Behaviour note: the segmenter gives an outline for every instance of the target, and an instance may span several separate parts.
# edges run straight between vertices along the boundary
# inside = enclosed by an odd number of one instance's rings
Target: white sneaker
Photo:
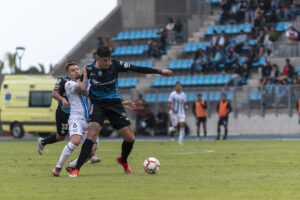
[[[101,162],[102,159],[96,156],[93,156],[89,161],[90,164],[94,164],[100,162]]]
[[[40,136],[37,140],[38,146],[38,152],[41,156],[42,155],[44,147],[41,142],[43,138],[41,137]]]
[[[182,141],[178,141],[178,144],[182,146],[183,144],[183,142]]]

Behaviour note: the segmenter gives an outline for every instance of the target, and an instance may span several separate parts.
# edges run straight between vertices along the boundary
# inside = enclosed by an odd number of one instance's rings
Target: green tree
[[[38,65],[40,69],[40,73],[43,74],[45,74],[45,69],[44,64],[39,63]]]
[[[11,73],[18,73],[20,71],[17,67],[16,58],[16,53],[9,53],[9,51],[6,55],[6,58],[8,62],[8,65],[10,69]]]
[[[4,66],[4,62],[0,60],[0,75],[1,75],[5,65]]]

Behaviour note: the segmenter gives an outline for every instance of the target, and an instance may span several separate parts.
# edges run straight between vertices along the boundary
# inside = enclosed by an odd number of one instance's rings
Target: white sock
[[[178,142],[182,142],[185,134],[185,128],[180,128],[179,135]]]
[[[175,131],[175,129],[172,125],[171,128],[170,126],[168,131],[170,132]]]
[[[61,155],[59,160],[56,166],[56,167],[61,168],[62,168],[62,167],[66,161],[71,155],[72,153],[78,146],[75,145],[70,142],[64,147],[64,148]]]
[[[75,168],[77,163],[78,158],[76,158],[76,159],[70,162],[69,165],[71,167]]]

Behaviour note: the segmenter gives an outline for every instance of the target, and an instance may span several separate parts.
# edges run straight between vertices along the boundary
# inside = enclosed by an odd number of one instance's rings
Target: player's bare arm
[[[62,107],[63,109],[67,109],[69,105],[68,101],[63,97],[60,95],[58,90],[53,90],[52,93],[52,98],[56,99],[54,100],[61,101],[62,103]]]
[[[83,75],[83,80],[81,81],[78,80],[77,82],[78,84],[75,88],[75,90],[74,88],[75,93],[80,95],[86,92],[88,85],[88,80],[86,68],[84,66]]]
[[[136,104],[132,102],[128,101],[123,101],[122,104],[124,107],[125,108],[131,110],[136,110]]]
[[[172,103],[171,102],[167,102],[167,105],[169,109],[173,111],[173,113],[177,113],[177,110],[172,107]]]

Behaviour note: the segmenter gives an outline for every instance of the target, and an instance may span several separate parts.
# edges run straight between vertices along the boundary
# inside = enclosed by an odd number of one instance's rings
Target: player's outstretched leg
[[[60,136],[57,134],[53,134],[45,138],[40,137],[37,139],[38,147],[38,152],[41,156],[43,153],[44,147],[48,144],[52,144],[57,142],[60,141],[64,140],[65,138],[64,136]]]
[[[59,176],[61,170],[63,165],[66,161],[71,155],[74,150],[79,146],[75,144],[74,144],[71,142],[69,142],[64,148],[61,155],[59,160],[55,168],[53,169],[52,174],[55,176]],[[81,136],[79,139],[78,145],[81,139]]]
[[[132,172],[127,160],[133,148],[133,147],[135,140],[135,139],[132,127],[130,126],[126,126],[126,127],[119,129],[118,132],[123,136],[122,151],[121,156],[117,157],[116,159],[119,164],[123,166],[124,172],[129,174]]]

